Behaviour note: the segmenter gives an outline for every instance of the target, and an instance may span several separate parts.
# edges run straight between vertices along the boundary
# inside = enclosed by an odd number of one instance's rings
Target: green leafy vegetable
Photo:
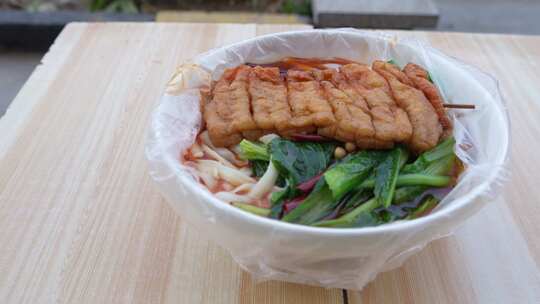
[[[412,200],[416,197],[422,194],[428,187],[424,186],[407,186],[409,187],[404,187],[398,188],[396,189],[393,201],[393,204],[399,204]]]
[[[412,164],[405,165],[401,172],[404,174],[420,174],[436,176],[437,175],[448,175],[454,166],[455,162],[455,157],[454,150],[455,140],[453,137],[449,137],[434,148],[421,154]],[[412,186],[401,187],[396,190],[393,202],[394,204],[398,204],[412,200],[416,197],[424,192],[428,187],[425,185],[418,185]]]
[[[455,156],[452,150],[451,154],[445,156],[435,161],[430,163],[425,169],[419,171],[420,174],[433,175],[447,175],[452,169],[455,163]],[[396,190],[393,202],[394,204],[398,204],[404,202],[412,200],[416,197],[424,192],[429,187],[425,186],[409,186],[405,187],[401,187]]]
[[[266,171],[268,167],[269,163],[268,161],[258,160],[251,160],[249,161],[253,174],[257,177],[262,177]],[[276,182],[276,185],[280,187],[284,187],[286,185],[285,180],[282,176],[279,176]]]
[[[379,206],[378,200],[375,198],[373,198],[360,205],[350,212],[344,215],[337,219],[322,221],[314,223],[313,226],[324,227],[353,227],[372,226],[376,225],[381,221],[373,215],[372,211]]]
[[[266,171],[269,164],[269,162],[268,161],[260,160],[250,160],[249,162],[254,175],[257,177],[259,177],[263,176]]]
[[[272,161],[274,165],[280,173],[280,179],[286,182],[277,182],[286,186],[284,190],[273,193],[271,199],[272,209],[270,217],[274,218],[278,218],[282,213],[284,201],[296,197],[302,193],[295,187],[299,184],[308,180],[326,170],[331,161],[335,145],[332,143],[308,142],[294,142],[286,139],[276,138],[271,141],[269,145],[269,150],[272,157]]]
[[[289,181],[289,186],[294,187],[300,183],[304,182],[316,175],[324,171],[330,163],[335,145],[331,143],[307,142],[294,142],[286,139],[276,138],[270,142],[269,148],[272,159],[274,165],[280,173],[284,177]]]
[[[354,189],[345,195],[341,200],[346,202],[343,208],[340,213],[345,214],[351,211],[358,206],[366,201],[371,197],[372,197],[372,192],[370,189],[364,188],[357,188],[359,189]]]
[[[330,190],[324,179],[320,179],[316,186],[307,198],[297,207],[281,219],[287,222],[291,222],[308,225],[320,220],[331,213],[340,201],[334,200]]]
[[[396,180],[396,186],[415,186],[419,185],[424,186],[439,187],[443,187],[447,186],[451,183],[452,179],[451,177],[443,175],[413,174],[403,174],[398,176]],[[366,188],[374,188],[376,185],[376,180],[372,179],[369,179],[362,183],[361,187]]]
[[[432,208],[426,208],[433,205],[429,205],[426,207],[422,207],[422,203],[423,205],[429,197],[433,197],[438,200],[438,196],[434,195],[432,191],[428,190],[423,193],[417,196],[412,200],[403,203],[390,205],[388,208],[379,207],[374,210],[378,217],[384,221],[389,222],[401,219],[411,219],[410,215],[414,213],[417,210],[423,210],[424,213],[426,213]]]
[[[243,210],[259,216],[267,217],[270,213],[270,209],[258,207],[254,206],[255,205],[241,203],[237,202],[233,202],[232,205]]]
[[[451,178],[447,176],[454,166],[455,160],[455,155],[453,151],[455,140],[452,138],[446,140],[433,149],[422,154],[416,161],[411,164],[404,166],[402,171],[407,170],[407,174],[403,174],[397,175],[395,182],[397,186],[401,183],[404,187],[396,188],[392,202],[398,204],[412,201],[433,185],[438,186],[445,186],[451,182]],[[337,219],[316,222],[312,225],[323,227],[361,227],[377,225],[405,217],[410,218],[422,214],[434,206],[436,199],[432,198],[424,200],[418,205],[419,200],[399,206],[389,205],[385,205],[380,202],[376,196],[350,210],[345,207],[345,211],[350,211]],[[366,192],[360,190],[365,187],[375,187],[377,177],[364,181],[361,185],[353,194],[359,198]],[[397,162],[399,165],[403,165],[405,157]],[[387,173],[389,169],[390,160],[384,169]],[[417,183],[422,185],[417,186],[404,186]],[[391,157],[389,156],[380,162],[382,164]],[[377,165],[377,169],[382,170],[382,165]]]
[[[280,217],[282,213],[283,207],[283,205],[286,199],[294,196],[293,192],[293,188],[292,188],[287,185],[284,189],[276,192],[272,193],[270,201],[271,201],[271,208],[270,217],[276,219]]]
[[[433,175],[421,174],[407,174],[398,176],[398,186],[412,186],[421,185],[433,187],[443,187],[447,186],[452,182],[452,178],[448,176]]]
[[[455,140],[450,137],[434,148],[420,155],[414,162],[407,164],[408,156],[407,150],[401,147],[388,151],[373,151],[367,150],[348,155],[343,159],[331,165],[335,144],[331,142],[296,142],[280,138],[276,138],[266,145],[244,140],[240,144],[242,156],[249,161],[255,176],[262,177],[271,161],[278,171],[283,189],[271,194],[271,208],[267,209],[240,203],[232,203],[237,207],[257,215],[280,219],[287,222],[324,227],[362,227],[378,225],[400,219],[411,219],[421,216],[438,204],[438,200],[445,189],[439,190],[429,189],[433,187],[446,187],[452,183],[452,177],[448,176],[454,166],[456,157],[454,153]],[[323,174],[312,189],[300,191],[297,186]]]
[[[333,195],[334,199],[338,200],[351,190],[362,183],[369,175],[372,170],[382,159],[387,154],[379,151],[362,151],[358,153],[351,154],[346,157],[339,163],[332,168],[325,172],[324,177]]]
[[[239,144],[241,151],[241,158],[248,160],[258,160],[269,161],[270,157],[269,153],[268,153],[266,145],[259,143],[257,143],[244,139]]]
[[[419,217],[430,211],[432,209],[439,203],[438,199],[431,195],[427,195],[422,201],[418,207],[411,211],[409,215],[405,218],[408,219],[414,219]]]
[[[434,148],[423,153],[411,164],[406,164],[401,173],[420,173],[428,167],[429,165],[437,160],[452,154],[454,153],[455,138],[449,137]]]
[[[400,167],[404,162],[403,159],[407,159],[408,155],[406,150],[398,147],[389,152],[387,156],[379,163],[375,169],[375,175],[374,194],[379,203],[386,208],[391,204],[395,189]]]

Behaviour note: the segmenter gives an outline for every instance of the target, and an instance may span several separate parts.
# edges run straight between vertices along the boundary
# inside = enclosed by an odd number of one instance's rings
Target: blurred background
[[[309,24],[319,28],[343,27],[416,30],[527,34],[540,34],[540,0],[515,0],[511,1],[497,0],[0,0],[0,117],[5,110],[61,30],[67,23],[75,21],[146,22],[150,21],[161,22],[256,23],[274,23],[287,24],[294,23]]]

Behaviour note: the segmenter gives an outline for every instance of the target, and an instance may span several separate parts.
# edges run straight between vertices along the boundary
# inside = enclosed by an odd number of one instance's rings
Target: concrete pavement
[[[25,53],[9,51],[0,51],[0,117],[4,114],[6,109],[37,65],[39,64],[43,54],[39,53]]]

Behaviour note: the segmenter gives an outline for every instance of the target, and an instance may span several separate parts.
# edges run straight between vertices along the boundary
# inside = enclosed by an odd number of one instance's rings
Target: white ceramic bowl
[[[184,66],[183,77],[170,85],[177,87],[169,94],[165,94],[153,116],[146,152],[152,176],[167,200],[182,217],[228,250],[240,266],[259,278],[283,280],[332,287],[360,289],[379,272],[398,266],[409,256],[433,240],[449,234],[461,223],[480,209],[495,195],[507,156],[509,141],[508,119],[495,81],[485,74],[415,40],[403,40],[378,33],[349,30],[313,30],[269,35],[252,39],[208,52],[197,57],[187,70]],[[456,120],[456,138],[458,142],[472,144],[473,148],[465,151],[458,145],[457,153],[468,167],[456,187],[430,215],[411,221],[402,221],[375,227],[347,229],[309,227],[272,220],[250,214],[220,201],[194,180],[179,160],[180,153],[193,142],[200,120],[197,89],[207,70],[215,80],[225,68],[248,62],[262,63],[274,61],[286,56],[309,57],[340,57],[370,63],[376,59],[393,59],[402,65],[408,62],[419,63],[428,69],[448,102],[471,102],[477,105],[477,110],[466,112]]]

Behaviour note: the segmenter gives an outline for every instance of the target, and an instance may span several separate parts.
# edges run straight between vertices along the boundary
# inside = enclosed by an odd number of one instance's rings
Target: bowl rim
[[[496,93],[500,101],[500,105],[496,105],[497,111],[504,124],[503,146],[500,155],[497,160],[497,164],[483,182],[464,195],[455,200],[445,208],[413,220],[401,220],[377,226],[348,228],[317,227],[285,222],[255,215],[235,207],[218,199],[202,185],[184,176],[178,176],[183,184],[189,187],[191,191],[202,196],[203,200],[213,207],[230,214],[250,225],[257,225],[274,230],[285,230],[289,232],[319,236],[364,236],[391,233],[399,231],[414,230],[434,223],[452,213],[459,210],[468,204],[473,203],[475,199],[483,194],[492,184],[496,183],[497,177],[503,168],[508,159],[510,140],[510,123],[508,111],[497,82],[495,78],[474,66],[459,61],[463,66],[488,76],[496,82]],[[315,29],[313,30],[302,30],[262,35],[207,51],[198,56],[205,56],[217,52],[251,43],[271,37],[284,37],[296,35],[309,35],[322,33],[329,34],[336,32],[363,36],[368,35],[376,39],[383,39],[373,35],[374,31],[365,31],[350,29]],[[181,169],[180,161],[165,152],[163,160],[169,168]],[[450,58],[454,58],[437,49],[433,49],[439,53]],[[473,78],[482,90],[488,92],[486,88]],[[395,38],[397,35],[389,35],[389,38]]]

